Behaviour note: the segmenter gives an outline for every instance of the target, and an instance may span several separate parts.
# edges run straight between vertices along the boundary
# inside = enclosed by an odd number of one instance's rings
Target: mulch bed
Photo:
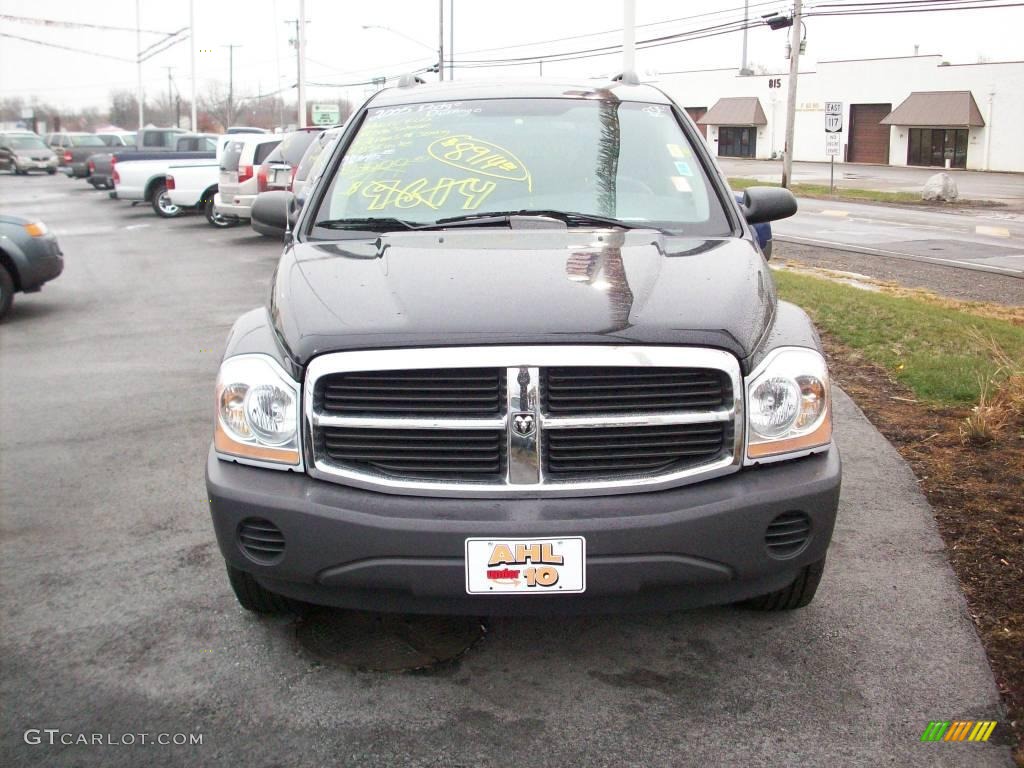
[[[1017,742],[1015,757],[1018,765],[1024,766],[1024,419],[1006,426],[996,440],[986,445],[964,444],[959,429],[969,410],[933,407],[916,401],[913,394],[894,381],[883,368],[865,361],[858,353],[824,336],[833,378],[845,390],[911,466],[934,511],[950,559],[957,574],[1007,708],[1009,723]]]

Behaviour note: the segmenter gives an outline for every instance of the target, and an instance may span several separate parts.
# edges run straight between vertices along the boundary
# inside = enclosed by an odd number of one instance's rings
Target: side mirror
[[[751,187],[745,190],[740,208],[745,218],[749,224],[755,224],[764,223],[786,218],[794,215],[798,208],[796,199],[789,190],[777,187]]]
[[[259,194],[254,202],[251,212],[251,226],[257,232],[263,235],[279,238],[284,238],[285,234],[293,228],[298,216],[298,208],[295,203],[295,199],[291,192],[281,191],[270,191]]]

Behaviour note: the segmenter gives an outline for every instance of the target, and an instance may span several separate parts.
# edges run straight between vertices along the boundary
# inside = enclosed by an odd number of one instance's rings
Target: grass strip
[[[829,280],[788,271],[777,271],[774,276],[782,298],[801,306],[821,329],[864,356],[866,360],[881,366],[923,401],[945,406],[972,406],[978,403],[985,383],[994,378],[998,382],[1001,365],[983,339],[992,339],[1012,361],[1024,361],[1024,327],[1007,321],[974,314],[959,306],[944,306],[916,298],[869,291]]]

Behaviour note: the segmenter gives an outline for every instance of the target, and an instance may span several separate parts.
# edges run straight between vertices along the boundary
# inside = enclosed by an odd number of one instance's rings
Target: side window
[[[143,147],[161,147],[166,146],[164,142],[165,136],[164,132],[154,131],[148,131],[143,134]]]
[[[216,140],[208,137],[203,139],[203,151],[216,151]]]
[[[193,151],[195,148],[195,140],[192,138],[179,138],[177,144],[177,151]]]

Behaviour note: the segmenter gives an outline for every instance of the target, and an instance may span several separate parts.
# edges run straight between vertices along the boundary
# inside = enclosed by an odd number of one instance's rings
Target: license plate
[[[586,545],[584,537],[574,536],[547,538],[468,538],[465,543],[466,589],[468,594],[510,594],[525,595],[583,593],[586,587]]]
[[[46,168],[47,166],[47,162],[45,161],[37,161],[35,164],[37,168]]]
[[[272,183],[277,184],[283,183],[287,178],[287,172],[279,170],[276,170],[273,175]]]

